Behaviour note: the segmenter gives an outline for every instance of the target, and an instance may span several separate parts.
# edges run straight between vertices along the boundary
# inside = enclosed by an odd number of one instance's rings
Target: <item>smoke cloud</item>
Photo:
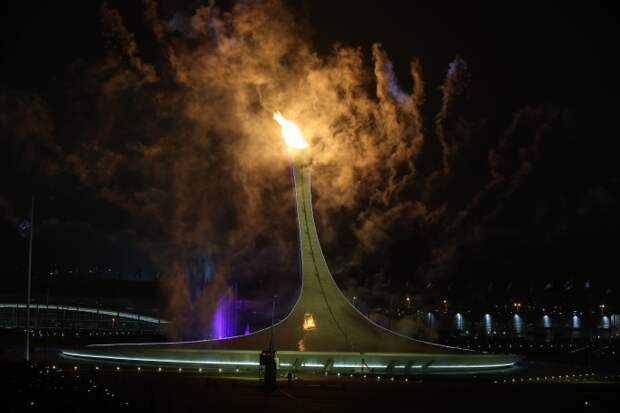
[[[520,201],[521,211],[510,206],[537,180],[550,176],[544,165],[557,155],[551,149],[567,131],[565,113],[544,109],[526,109],[518,113],[505,132],[498,134],[470,116],[464,103],[469,76],[466,62],[458,57],[450,64],[441,91],[441,105],[433,117],[432,108],[423,109],[426,94],[421,61],[413,58],[410,69],[412,90],[401,87],[388,52],[379,43],[372,46],[372,62],[365,61],[363,49],[335,45],[327,56],[317,53],[289,10],[278,0],[238,2],[223,12],[213,2],[190,11],[162,12],[155,0],[143,0],[143,29],[155,43],[145,52],[119,10],[106,3],[101,7],[102,35],[109,47],[99,61],[73,66],[61,133],[56,134],[44,102],[38,97],[21,98],[19,106],[9,102],[9,95],[0,96],[0,128],[14,132],[7,138],[25,160],[43,159],[43,175],[65,174],[76,178],[81,186],[96,191],[98,197],[130,214],[139,241],[166,277],[163,288],[168,298],[167,316],[175,322],[175,337],[206,334],[217,298],[229,292],[234,282],[258,283],[265,295],[294,298],[297,272],[296,229],[287,153],[272,115],[276,110],[297,123],[310,143],[317,221],[324,246],[337,277],[350,288],[370,293],[378,277],[396,285],[406,279],[425,285],[430,280],[462,273],[467,257],[478,257],[476,249],[500,239],[517,228],[508,221],[527,222],[537,241],[550,237],[569,219],[551,218],[544,232],[533,224],[542,216],[551,217],[568,192]],[[206,287],[193,285],[187,267],[201,256],[213,263],[212,279]],[[441,150],[437,158],[429,148],[435,143]],[[1,202],[3,212],[11,210],[5,200]],[[591,193],[583,190],[583,205]]]

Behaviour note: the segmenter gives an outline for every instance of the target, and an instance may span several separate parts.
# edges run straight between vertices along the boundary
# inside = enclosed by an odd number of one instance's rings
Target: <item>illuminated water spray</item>
[[[521,337],[523,333],[523,321],[522,317],[518,314],[514,314],[513,317],[513,330],[515,334],[519,337]]]
[[[436,327],[436,319],[435,315],[431,312],[428,312],[426,318],[426,324],[429,329],[435,329]]]
[[[458,312],[455,316],[455,321],[454,319],[455,325],[455,327],[457,331],[463,331],[464,329],[464,320],[463,316],[459,313]]]
[[[492,318],[490,314],[488,313],[487,312],[484,316],[484,324],[485,334],[487,335],[491,335],[493,326],[492,323]]]
[[[236,333],[235,329],[236,325],[234,304],[234,300],[229,299],[226,295],[219,299],[212,321],[212,338],[219,339],[234,336]]]

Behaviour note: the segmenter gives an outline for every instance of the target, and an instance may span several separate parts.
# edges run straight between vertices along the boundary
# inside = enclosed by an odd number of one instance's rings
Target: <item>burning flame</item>
[[[316,329],[316,324],[313,315],[309,313],[305,313],[304,316],[303,329],[307,331]]]
[[[294,149],[305,149],[309,147],[309,145],[304,138],[302,133],[297,124],[292,121],[285,119],[279,111],[274,114],[274,119],[280,124],[281,128],[281,132],[282,136],[289,148]]]

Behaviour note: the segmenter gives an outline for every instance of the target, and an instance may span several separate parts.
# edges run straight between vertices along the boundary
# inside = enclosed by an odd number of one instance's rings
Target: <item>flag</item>
[[[29,235],[31,227],[31,223],[27,220],[24,220],[18,224],[18,228],[17,228],[22,238],[26,239]]]

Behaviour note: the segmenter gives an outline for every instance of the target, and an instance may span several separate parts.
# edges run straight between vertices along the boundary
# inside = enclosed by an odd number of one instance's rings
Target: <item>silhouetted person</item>
[[[364,372],[364,368],[369,369],[368,364],[364,361],[366,360],[362,358],[361,361],[361,369],[362,373]]]
[[[293,375],[291,371],[290,370],[287,374],[288,385],[290,386],[292,382]]]

